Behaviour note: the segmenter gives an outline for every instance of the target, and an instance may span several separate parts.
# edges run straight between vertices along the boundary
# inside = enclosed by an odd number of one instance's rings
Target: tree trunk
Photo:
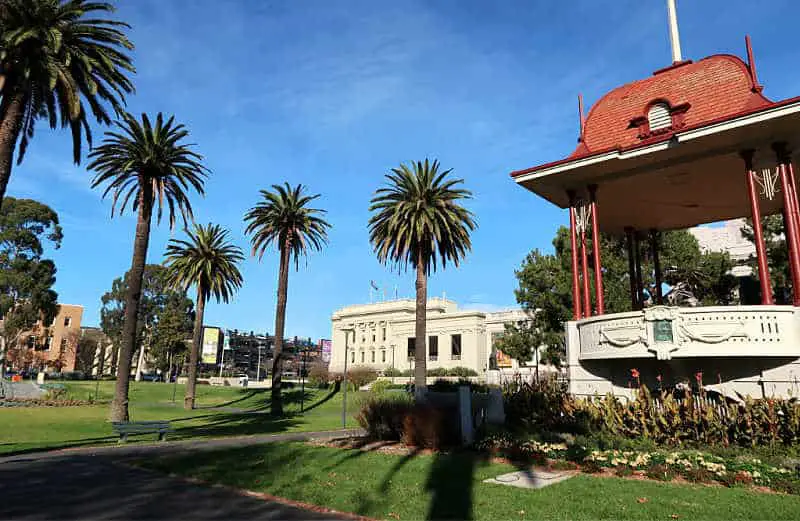
[[[111,421],[128,421],[129,417],[128,408],[128,392],[130,376],[131,363],[137,336],[138,313],[140,304],[143,274],[145,266],[149,239],[152,208],[152,199],[149,187],[145,186],[140,186],[139,212],[137,222],[128,290],[126,297],[125,311],[120,351],[118,359],[117,378],[114,398],[111,405]]]
[[[14,157],[14,153],[22,126],[25,102],[25,92],[18,90],[13,90],[11,95],[3,98],[0,108],[0,141],[0,208],[5,195],[8,183],[10,179]]]
[[[426,323],[427,293],[427,278],[424,260],[422,253],[419,251],[416,266],[416,313],[415,336],[415,396],[419,399],[423,397],[425,392],[427,371],[426,368]]]
[[[116,370],[118,365],[119,353],[119,348],[120,350],[119,344],[112,343],[111,348],[111,353],[110,368],[109,366],[111,376],[116,376]]]
[[[271,400],[271,411],[274,416],[283,416],[283,408],[281,394],[282,350],[285,322],[285,313],[287,300],[289,261],[290,249],[288,244],[282,244],[280,254],[280,261],[275,324],[275,344],[273,356]]]
[[[188,376],[185,393],[184,404],[184,409],[189,410],[194,408],[199,359],[200,357],[203,327],[205,300],[203,296],[203,290],[198,283],[197,291],[196,306],[196,312],[188,370]]]

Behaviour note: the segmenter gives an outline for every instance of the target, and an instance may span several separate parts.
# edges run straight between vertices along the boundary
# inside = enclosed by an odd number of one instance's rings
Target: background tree
[[[427,278],[440,262],[443,269],[450,260],[456,267],[471,248],[470,234],[476,227],[473,214],[461,205],[459,201],[472,198],[471,191],[458,187],[464,180],[448,177],[452,170],[439,171],[439,163],[435,159],[432,164],[427,160],[408,165],[403,164],[386,175],[386,186],[377,190],[369,208],[373,214],[369,221],[370,241],[380,262],[396,264],[401,270],[413,266],[416,271],[415,377],[415,388],[419,397],[424,391],[426,380],[426,332]]]
[[[138,211],[131,267],[128,278],[128,285],[114,400],[111,405],[111,421],[128,421],[128,389],[131,359],[137,336],[137,315],[148,246],[153,208],[157,208],[157,222],[161,221],[163,211],[167,208],[169,228],[174,228],[177,208],[185,225],[193,216],[187,192],[193,190],[204,196],[203,182],[208,171],[201,163],[202,157],[190,149],[191,145],[184,142],[189,132],[171,116],[166,122],[160,112],[152,125],[147,115],[143,114],[139,123],[131,114],[125,114],[122,120],[115,122],[119,132],[107,132],[103,144],[91,152],[89,169],[97,172],[91,187],[106,186],[102,197],[112,194],[112,218],[118,205],[121,214],[130,204],[131,211]]]
[[[201,349],[205,304],[211,298],[228,303],[233,294],[242,286],[242,277],[237,265],[244,259],[242,250],[228,241],[228,231],[217,225],[196,225],[193,231],[187,231],[188,240],[173,239],[169,242],[165,256],[165,264],[167,268],[167,279],[171,285],[185,291],[194,286],[196,290],[196,313],[188,369],[188,377],[184,402],[185,409],[193,409],[195,404],[195,393],[199,356]]]
[[[275,343],[273,353],[271,400],[271,410],[274,415],[283,415],[281,392],[282,354],[288,286],[288,275],[290,263],[294,259],[295,269],[299,270],[299,259],[308,255],[310,250],[320,251],[327,242],[327,232],[331,225],[322,218],[326,211],[308,207],[319,195],[305,195],[305,186],[298,184],[295,188],[284,182],[284,185],[272,185],[272,191],[260,190],[262,199],[245,214],[246,234],[251,235],[252,254],[261,260],[268,247],[273,245],[278,249],[280,256],[275,324]]]
[[[787,305],[792,303],[791,294],[791,281],[787,247],[785,239],[782,215],[770,215],[762,217],[762,226],[768,265],[775,303]],[[747,219],[741,230],[743,237],[755,245],[751,219]],[[753,277],[757,282],[758,272],[757,262],[754,255],[750,258],[750,265],[753,270]],[[754,297],[754,302],[760,302],[760,289],[754,284],[757,293]]]
[[[571,253],[568,229],[560,226],[553,241],[554,252],[548,255],[536,249],[527,255],[516,275],[520,286],[515,291],[517,302],[533,316],[528,333],[536,344],[544,347],[543,361],[557,364],[565,357],[564,323],[572,318],[571,269]],[[659,242],[659,253],[667,296],[678,286],[693,298],[687,300],[708,304],[716,303],[725,304],[732,303],[736,280],[730,273],[732,264],[727,253],[701,253],[697,239],[686,230],[664,232]],[[606,313],[616,313],[631,310],[627,254],[624,238],[601,233],[601,256],[603,263],[604,292]],[[647,244],[641,244],[643,282],[646,299],[652,301],[655,294],[655,285],[651,254]],[[594,285],[591,279],[590,286],[593,295]]]
[[[52,288],[55,282],[56,267],[52,261],[42,258],[46,247],[56,249],[60,247],[63,236],[56,212],[46,205],[33,200],[8,197],[0,210],[0,316],[3,320],[0,338],[0,374],[4,366],[3,360],[6,348],[16,348],[22,334],[32,329],[41,318],[48,326],[58,312],[57,295]]]
[[[170,291],[168,295],[163,309],[158,315],[153,334],[151,353],[155,367],[170,376],[175,372],[174,368],[180,368],[182,364],[178,361],[183,359],[187,349],[186,341],[191,338],[195,313],[192,301],[187,297],[186,293],[174,292]]]
[[[111,120],[106,107],[118,112],[124,103],[124,95],[133,91],[133,86],[126,74],[135,72],[130,58],[126,53],[134,48],[122,30],[128,25],[105,17],[115,10],[111,4],[89,0],[3,0],[0,12],[0,207],[3,202],[17,146],[17,163],[22,161],[29,141],[33,138],[36,121],[45,119],[51,128],[70,127],[73,143],[73,159],[76,164],[80,162],[83,137],[92,146],[88,110],[98,123],[109,124]]]
[[[141,294],[137,316],[136,339],[132,354],[142,348],[145,342],[145,332],[149,332],[150,336],[148,340],[152,350],[152,354],[157,360],[162,356],[167,356],[171,347],[178,352],[184,347],[175,345],[188,338],[191,333],[194,314],[192,301],[188,298],[185,292],[177,291],[167,284],[165,277],[166,269],[160,265],[147,264],[143,273]],[[129,272],[122,277],[116,278],[112,283],[112,288],[102,296],[101,318],[100,323],[102,331],[107,335],[114,349],[118,351],[120,346],[124,321],[126,300],[129,289],[128,282]],[[112,363],[118,358],[112,353]],[[167,366],[170,361],[166,359]]]

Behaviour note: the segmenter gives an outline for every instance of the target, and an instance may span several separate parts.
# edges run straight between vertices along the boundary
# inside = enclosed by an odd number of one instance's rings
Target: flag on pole
[[[374,280],[370,280],[370,284],[372,288],[376,291],[380,290],[379,289],[379,288]]]

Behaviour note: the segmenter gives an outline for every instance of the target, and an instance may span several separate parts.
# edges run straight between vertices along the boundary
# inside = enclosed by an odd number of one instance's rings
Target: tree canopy
[[[149,340],[154,356],[158,359],[162,352],[168,352],[170,347],[178,351],[185,349],[182,342],[190,337],[194,315],[192,302],[184,292],[175,289],[166,282],[166,268],[160,265],[145,265],[136,333],[136,348],[140,347],[145,338]],[[111,340],[117,350],[120,346],[124,319],[126,295],[128,290],[127,275],[113,280],[111,289],[101,297],[101,329]]]
[[[57,213],[48,206],[33,200],[7,197],[0,211],[0,315],[3,319],[2,339],[4,347],[13,347],[21,333],[31,330],[40,318],[44,324],[50,324],[57,313],[57,294],[52,288],[55,282],[56,268],[52,261],[43,257],[46,248],[56,249],[60,247],[63,236]]]

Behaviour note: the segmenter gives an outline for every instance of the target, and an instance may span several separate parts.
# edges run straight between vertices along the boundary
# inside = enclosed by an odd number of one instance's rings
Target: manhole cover
[[[507,474],[505,475],[498,476],[494,479],[499,482],[508,483],[512,482],[517,481],[521,478],[518,474]]]

